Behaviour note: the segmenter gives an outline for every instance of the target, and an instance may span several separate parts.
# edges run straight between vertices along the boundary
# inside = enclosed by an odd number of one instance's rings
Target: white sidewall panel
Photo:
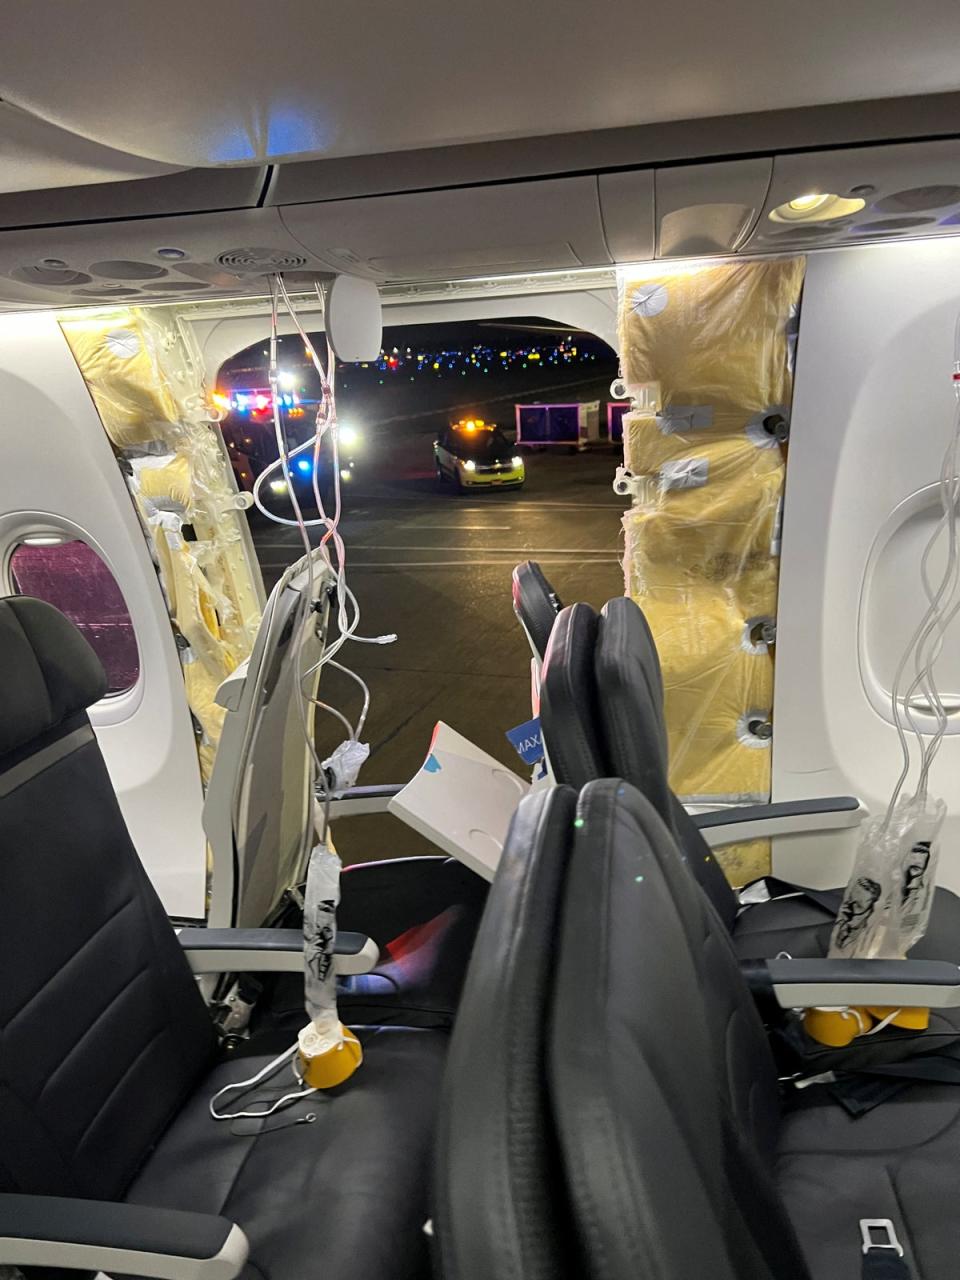
[[[950,437],[955,404],[951,381],[955,321],[960,307],[960,241],[954,239],[875,246],[810,256],[803,298],[785,500],[776,668],[773,799],[786,800],[811,795],[856,794],[874,814],[884,810],[903,759],[893,726],[871,705],[858,643],[860,608],[871,546],[899,503],[938,479],[942,455]],[[845,881],[856,838],[825,840],[823,836],[775,842],[774,873],[789,879],[824,886]],[[946,800],[949,816],[943,833],[939,883],[960,892],[960,740],[953,734],[945,739],[931,776],[931,791]],[[882,602],[872,601],[870,626],[881,626],[904,602],[888,590]],[[917,593],[911,582],[908,598],[916,609]],[[960,632],[952,632],[947,644],[960,644]]]
[[[54,316],[42,314],[0,316],[0,539],[0,563],[17,528],[46,516],[84,532],[112,569],[132,617],[140,650],[141,678],[132,692],[91,709],[91,718],[134,843],[170,915],[202,919],[205,901],[205,840],[201,825],[202,791],[196,747],[174,640],[163,596],[134,509],[99,418]]]

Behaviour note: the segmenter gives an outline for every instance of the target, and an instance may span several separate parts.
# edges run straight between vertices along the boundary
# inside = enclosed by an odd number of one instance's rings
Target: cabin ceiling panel
[[[596,9],[577,0],[489,0],[483,5],[455,5],[435,0],[401,8],[384,0],[337,6],[290,0],[272,6],[250,0],[201,4],[191,0],[126,4],[118,22],[116,6],[48,0],[19,7],[0,44],[0,98],[74,137],[170,167],[246,165],[287,158],[350,156],[760,111],[952,90],[960,87],[960,7],[951,0],[928,0],[921,15],[900,0],[857,0],[800,7],[741,0],[733,23],[709,0],[610,1]]]

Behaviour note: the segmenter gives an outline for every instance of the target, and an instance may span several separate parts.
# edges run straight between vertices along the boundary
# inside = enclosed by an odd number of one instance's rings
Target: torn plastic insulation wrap
[[[369,744],[360,742],[355,739],[346,739],[321,764],[329,784],[330,795],[338,799],[344,792],[355,785],[361,768],[369,756],[370,751]]]
[[[262,585],[242,513],[251,496],[239,493],[214,410],[204,387],[203,362],[191,330],[174,307],[159,311],[123,306],[78,319],[75,314],[63,317],[61,325],[119,461],[151,549],[174,625],[192,650],[196,663],[184,667],[187,702],[201,730],[199,753],[202,781],[209,782],[223,719],[211,706],[215,688],[252,650],[260,619]],[[181,530],[189,523],[194,535],[187,540]]]
[[[620,272],[620,326],[622,370],[634,407],[623,419],[624,463],[633,476],[634,502],[624,515],[626,591],[644,610],[656,640],[663,671],[672,788],[686,804],[706,806],[767,801],[770,793],[775,616],[778,578],[778,525],[792,389],[789,334],[796,315],[804,269],[802,258],[772,262],[709,265]],[[769,841],[726,847],[717,856],[734,885],[769,873]]]
[[[339,1021],[336,994],[335,947],[337,933],[336,910],[339,902],[341,865],[339,857],[321,842],[313,848],[309,863],[304,899],[304,960],[305,1006],[311,1022],[299,1032],[298,1041],[301,1072],[306,1085],[316,1088],[330,1088],[348,1079],[362,1062],[362,1049],[356,1036]]]

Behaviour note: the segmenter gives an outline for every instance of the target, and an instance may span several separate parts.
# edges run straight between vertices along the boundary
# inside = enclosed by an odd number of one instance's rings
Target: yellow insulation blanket
[[[709,805],[766,800],[770,794],[774,650],[761,638],[762,625],[776,618],[779,521],[785,458],[777,433],[788,420],[792,391],[789,333],[796,317],[803,277],[803,260],[792,260],[690,267],[624,276],[621,283],[620,339],[623,375],[635,399],[655,402],[657,411],[632,412],[624,418],[625,465],[640,481],[634,504],[624,517],[626,589],[647,614],[662,660],[673,789],[689,804]],[[734,884],[770,872],[767,842],[721,849],[720,859]]]
[[[175,423],[178,417],[176,403],[160,372],[143,320],[133,309],[92,318],[71,319],[63,328],[110,440],[120,449],[157,439],[165,425]]]
[[[60,321],[114,449],[123,460],[129,487],[148,537],[173,623],[179,636],[186,696],[197,726],[201,775],[208,782],[223,722],[223,712],[214,702],[218,685],[250,653],[259,623],[262,589],[234,479],[217,426],[208,409],[199,354],[173,308],[157,312],[126,308]]]

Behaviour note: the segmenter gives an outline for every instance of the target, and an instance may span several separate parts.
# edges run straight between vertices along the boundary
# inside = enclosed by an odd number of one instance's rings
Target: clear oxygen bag
[[[903,958],[926,930],[933,898],[939,849],[939,834],[947,810],[943,800],[917,796],[898,800],[890,816],[867,822],[834,928],[829,953],[830,958]]]
[[[337,1007],[335,957],[336,929],[336,910],[339,902],[341,863],[338,855],[321,842],[313,848],[308,869],[304,902],[304,953],[305,1007],[311,1022],[299,1032],[298,1041],[303,1079],[309,1086],[327,1088],[343,1083],[362,1062],[362,1049],[355,1035],[340,1022]]]
[[[898,799],[889,814],[866,823],[849,882],[846,887],[832,935],[828,958],[861,959],[902,959],[926,931],[933,900],[940,833],[947,809],[943,801],[919,795]],[[927,1028],[930,1010],[869,1006],[861,1008],[809,1008],[804,1015],[804,1028],[816,1041],[840,1048],[859,1035],[872,1034],[890,1024],[917,1031]]]

